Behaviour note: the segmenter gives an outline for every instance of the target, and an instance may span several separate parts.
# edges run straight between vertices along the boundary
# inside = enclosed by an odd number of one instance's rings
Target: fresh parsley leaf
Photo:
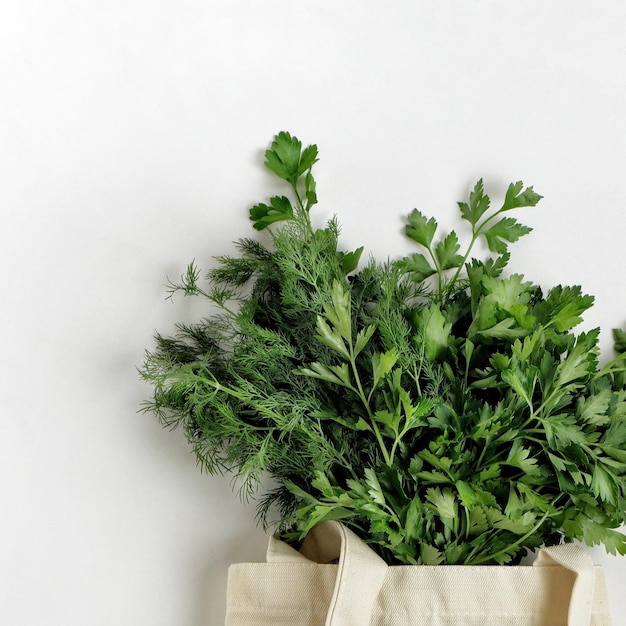
[[[318,161],[318,149],[316,145],[308,146],[302,151],[298,165],[297,174],[298,177],[310,170],[314,164]]]
[[[532,228],[523,225],[513,218],[505,217],[500,220],[481,233],[485,238],[488,246],[491,251],[502,255],[506,254],[508,250],[508,243],[512,243],[518,240],[522,236],[531,232]]]
[[[447,350],[449,338],[452,326],[443,314],[439,306],[433,303],[430,307],[420,310],[416,317],[423,333],[423,343],[425,355],[431,360],[435,361],[441,357],[443,353]]]
[[[545,315],[549,316],[549,325],[553,325],[560,332],[567,331],[581,323],[583,313],[593,306],[594,300],[593,296],[582,294],[580,286],[564,287],[559,285],[550,290],[546,299],[541,308]]]
[[[460,246],[458,239],[458,237],[455,232],[451,232],[447,237],[436,245],[435,252],[439,265],[442,270],[445,270],[458,267],[464,261],[463,256],[459,254]]]
[[[458,202],[458,206],[460,207],[462,217],[469,222],[472,226],[476,226],[481,218],[490,207],[490,198],[484,192],[483,180],[479,179],[469,197],[469,203]]]
[[[619,353],[626,353],[626,331],[616,328],[612,330],[613,335],[614,343],[615,350]]]
[[[532,186],[524,189],[522,181],[509,184],[501,211],[506,211],[517,208],[524,207],[535,207],[542,198],[543,197],[535,193]]]
[[[272,143],[271,148],[266,151],[265,156],[265,164],[274,174],[294,185],[300,176],[312,167],[317,160],[317,148],[314,144],[302,150],[302,143],[295,137],[286,132],[282,132],[277,135]]]
[[[357,269],[359,262],[361,256],[364,249],[362,246],[351,252],[345,253],[339,253],[341,261],[341,266],[344,274],[347,275],[351,273]]]
[[[401,270],[404,273],[410,274],[411,278],[414,282],[421,283],[430,276],[436,273],[436,269],[432,267],[429,262],[423,254],[416,253],[404,258],[397,262],[397,265]]]
[[[306,207],[307,211],[318,202],[316,187],[316,182],[312,175],[310,170],[306,173],[305,180],[305,194],[307,201],[307,205]]]
[[[415,209],[409,214],[405,230],[407,236],[424,247],[430,247],[437,229],[437,221],[433,218],[426,218],[419,210]]]
[[[263,230],[273,223],[286,220],[292,220],[294,216],[292,205],[288,198],[284,196],[270,198],[270,204],[260,203],[254,206],[250,210],[250,218],[253,222],[254,229]]]

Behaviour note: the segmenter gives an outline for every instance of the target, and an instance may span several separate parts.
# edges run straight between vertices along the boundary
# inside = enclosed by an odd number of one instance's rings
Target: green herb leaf
[[[360,330],[357,334],[354,347],[354,351],[353,353],[355,357],[359,355],[364,348],[368,345],[374,334],[377,328],[373,325],[372,325]]]
[[[618,416],[613,419],[602,440],[603,446],[611,447],[622,450],[626,449],[626,417],[623,415]]]
[[[288,132],[282,132],[277,135],[272,143],[271,149],[267,150],[265,154],[265,165],[275,174],[279,177],[295,185],[299,177],[305,172],[310,169],[317,160],[317,148],[314,144],[302,150],[302,144],[295,136],[291,136]]]
[[[351,252],[345,253],[340,253],[341,263],[342,269],[344,274],[347,275],[356,270],[358,266],[360,258],[364,249],[362,246]]]
[[[427,490],[426,500],[431,504],[444,523],[448,523],[455,519],[457,512],[457,501],[451,489],[445,487],[442,491],[439,487],[432,487]]]
[[[461,479],[455,483],[459,496],[462,505],[468,509],[472,508],[479,502],[478,497],[471,485]]]
[[[574,444],[579,445],[585,443],[586,439],[584,432],[578,426],[572,417],[568,415],[552,415],[548,417],[541,419],[541,423],[545,430],[547,443],[556,450],[565,450],[570,446]]]
[[[322,316],[317,316],[317,333],[315,336],[318,341],[331,348],[346,358],[349,358],[349,353],[345,343],[341,334],[333,330]]]
[[[579,397],[577,404],[577,415],[580,422],[593,425],[603,425],[609,423],[610,418],[607,414],[610,404],[613,399],[613,391],[607,388],[601,390],[596,394],[585,397]]]
[[[318,149],[316,145],[310,145],[303,150],[300,159],[298,166],[297,172],[297,176],[300,176],[312,168],[312,167],[318,160]],[[309,189],[309,185],[307,185],[308,190]]]
[[[438,225],[434,218],[426,218],[419,210],[415,209],[408,216],[408,223],[405,230],[407,236],[424,247],[428,248],[431,244]]]
[[[507,465],[519,468],[526,474],[533,474],[539,471],[537,460],[531,456],[531,453],[529,449],[523,447],[521,440],[516,440],[511,448],[509,455],[506,461]]]
[[[276,222],[293,219],[293,208],[288,198],[284,196],[279,197],[274,197],[270,199],[270,205],[262,203],[253,206],[250,210],[250,218],[253,222],[254,229],[261,230]]]
[[[595,495],[604,501],[609,503],[618,504],[619,498],[619,488],[611,472],[600,463],[596,463],[592,474],[591,487]]]
[[[331,322],[340,337],[350,344],[352,335],[352,325],[351,312],[350,295],[344,288],[340,282],[336,280],[332,286],[332,303],[323,303],[326,318]]]
[[[402,272],[410,274],[413,281],[417,282],[421,282],[430,276],[436,273],[436,269],[434,269],[423,254],[415,253],[398,261],[397,265],[401,270]]]
[[[439,565],[444,562],[444,558],[440,550],[431,545],[427,544],[420,545],[420,559],[422,565]]]
[[[307,211],[311,209],[318,201],[316,189],[316,182],[312,175],[310,169],[305,176],[305,194],[307,201]]]
[[[542,198],[543,197],[535,193],[532,186],[525,189],[524,190],[522,181],[509,184],[501,211],[507,211],[515,208],[524,207],[532,207],[537,205]]]
[[[626,331],[616,328],[612,330],[613,335],[614,345],[615,350],[619,353],[626,353]]]
[[[563,361],[559,365],[557,369],[558,383],[561,387],[579,379],[584,379],[594,372],[597,365],[597,358],[598,350],[597,343],[599,331],[597,328],[587,333],[582,333],[578,338],[575,346]]]
[[[437,244],[435,248],[435,253],[441,269],[445,270],[458,267],[463,261],[463,256],[458,253],[460,249],[458,238],[455,232],[451,232],[445,239]]]
[[[394,437],[397,437],[399,430],[400,421],[401,417],[399,414],[395,413],[385,410],[380,410],[375,413],[374,416],[375,421],[384,426],[388,428],[392,431]]]
[[[532,228],[523,225],[513,218],[506,217],[501,219],[486,230],[481,233],[485,238],[488,246],[491,251],[502,255],[506,254],[508,249],[508,243],[516,242],[520,237],[531,232]]]
[[[582,314],[592,306],[594,302],[594,297],[582,294],[580,286],[568,287],[557,286],[551,289],[542,308],[547,309],[550,320],[550,324],[555,326],[557,330],[561,332],[569,330],[582,322]]]
[[[469,197],[469,204],[461,202],[457,204],[460,208],[462,217],[473,225],[471,226],[476,226],[481,218],[490,207],[490,198],[484,192],[483,180],[479,179]]]
[[[372,387],[375,389],[383,378],[389,373],[397,362],[399,357],[397,349],[393,348],[385,353],[377,353],[373,355],[371,359],[373,372],[373,382]]]
[[[438,359],[448,349],[448,342],[452,326],[446,319],[438,305],[434,303],[430,307],[421,310],[417,315],[418,323],[421,327],[423,333],[424,351],[427,358],[434,361]]]
[[[371,468],[366,468],[364,471],[366,482],[368,489],[368,493],[376,504],[382,505],[386,505],[386,500],[377,475]]]
[[[509,369],[502,371],[501,376],[503,381],[507,383],[524,401],[528,406],[532,413],[533,409],[533,398],[539,374],[539,370],[536,367],[527,365],[523,368],[519,366],[513,369]]]
[[[347,364],[342,364],[338,366],[326,366],[318,362],[316,362],[311,364],[308,368],[302,368],[296,371],[304,375],[347,387],[351,387],[351,382]]]

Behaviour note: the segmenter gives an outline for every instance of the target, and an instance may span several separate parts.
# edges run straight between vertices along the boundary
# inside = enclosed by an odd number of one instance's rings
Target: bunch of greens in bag
[[[244,496],[255,492],[271,478],[271,487],[258,497],[258,515],[266,524],[271,510],[284,537],[297,543],[317,522],[340,519],[391,563],[424,564],[500,564],[516,562],[529,550],[546,543],[579,539],[589,545],[603,544],[610,553],[626,554],[626,538],[618,529],[626,520],[626,333],[614,330],[617,358],[600,368],[597,330],[576,334],[572,332],[594,300],[578,287],[557,286],[546,292],[519,274],[506,275],[510,244],[531,230],[510,216],[513,210],[537,204],[541,197],[520,182],[510,185],[499,208],[493,208],[480,180],[459,209],[471,232],[463,247],[456,231],[439,238],[437,222],[415,209],[408,217],[405,234],[417,245],[416,253],[386,264],[371,260],[357,271],[362,250],[343,251],[336,219],[315,229],[309,215],[318,198],[312,171],[318,150],[282,131],[267,150],[265,165],[286,184],[285,193],[253,207],[249,214],[255,229],[268,231],[270,237],[240,239],[236,256],[222,256],[203,279],[194,263],[171,290],[207,300],[207,316],[193,325],[180,324],[172,337],[156,335],[156,349],[147,353],[141,373],[154,389],[147,406],[167,426],[182,426],[203,469],[211,473],[235,471]],[[490,252],[484,260],[471,256],[479,240]]]

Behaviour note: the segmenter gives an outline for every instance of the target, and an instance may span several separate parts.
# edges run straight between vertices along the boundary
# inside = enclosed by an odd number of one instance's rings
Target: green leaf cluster
[[[463,254],[457,233],[453,231],[442,239],[434,241],[439,226],[435,218],[425,216],[416,208],[409,214],[405,231],[407,236],[418,244],[425,251],[412,254],[398,261],[402,268],[418,283],[432,276],[436,277],[436,293],[439,298],[444,298],[458,290],[458,284],[476,242],[483,239],[491,252],[502,256],[491,261],[493,268],[501,270],[509,260],[508,246],[533,230],[511,217],[503,217],[502,214],[516,208],[536,206],[541,198],[531,187],[525,189],[521,181],[509,185],[502,206],[496,211],[490,211],[491,200],[484,190],[484,185],[482,179],[477,182],[469,196],[469,202],[458,202],[462,219],[468,222],[471,228],[471,238]]]
[[[287,190],[250,209],[253,228],[270,233],[266,246],[255,239],[240,239],[235,256],[222,256],[204,277],[193,262],[169,291],[206,299],[209,314],[195,324],[180,324],[173,336],[156,335],[156,347],[147,353],[140,373],[154,388],[145,410],[154,412],[166,426],[182,426],[203,469],[211,473],[235,472],[243,496],[256,495],[260,520],[275,524],[287,539],[297,542],[321,520],[342,520],[392,564],[500,564],[517,562],[527,551],[546,543],[580,540],[590,545],[603,544],[610,553],[626,554],[626,537],[618,529],[626,520],[626,332],[614,330],[617,358],[600,367],[597,329],[576,334],[574,330],[594,301],[577,286],[555,286],[547,291],[518,274],[506,274],[510,245],[530,231],[508,212],[537,205],[541,197],[520,182],[511,184],[495,210],[481,180],[459,206],[461,219],[471,226],[466,242],[454,231],[440,236],[438,222],[415,209],[408,216],[405,231],[418,251],[385,264],[372,260],[359,269],[362,248],[348,252],[340,246],[338,222],[333,218],[322,228],[313,228],[309,213],[318,200],[312,170],[319,152],[286,132],[277,135],[265,155],[265,164]],[[481,239],[489,252],[484,259],[472,255]],[[274,486],[259,496],[258,487],[268,475]]]

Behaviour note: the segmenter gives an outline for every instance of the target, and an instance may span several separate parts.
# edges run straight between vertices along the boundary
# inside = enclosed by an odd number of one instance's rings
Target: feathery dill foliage
[[[212,473],[234,470],[246,496],[256,492],[261,476],[272,476],[277,486],[260,497],[257,510],[263,522],[273,504],[280,510],[278,525],[285,537],[297,541],[316,524],[327,519],[341,519],[391,563],[512,563],[540,544],[573,539],[604,545],[609,552],[626,554],[626,538],[617,528],[626,521],[626,332],[614,330],[617,358],[600,368],[598,364],[598,329],[576,335],[571,331],[594,301],[577,287],[557,286],[544,295],[540,287],[516,274],[505,276],[510,244],[531,231],[508,214],[515,209],[536,205],[541,197],[520,182],[510,185],[500,208],[494,210],[480,180],[459,208],[472,233],[463,249],[454,231],[439,239],[437,222],[414,209],[407,218],[406,233],[420,251],[391,263],[370,262],[357,272],[362,248],[347,253],[340,248],[338,223],[331,219],[323,229],[313,229],[309,215],[318,198],[312,171],[319,151],[282,131],[267,150],[265,165],[288,185],[290,196],[276,196],[250,209],[253,227],[271,233],[268,247],[249,237],[238,242],[238,256],[221,256],[204,281],[194,263],[169,291],[206,298],[212,314],[192,325],[179,325],[175,337],[156,336],[156,348],[147,353],[141,375],[155,388],[147,407],[167,426],[182,426],[203,468]],[[470,256],[477,240],[484,240],[492,255],[482,260]]]

